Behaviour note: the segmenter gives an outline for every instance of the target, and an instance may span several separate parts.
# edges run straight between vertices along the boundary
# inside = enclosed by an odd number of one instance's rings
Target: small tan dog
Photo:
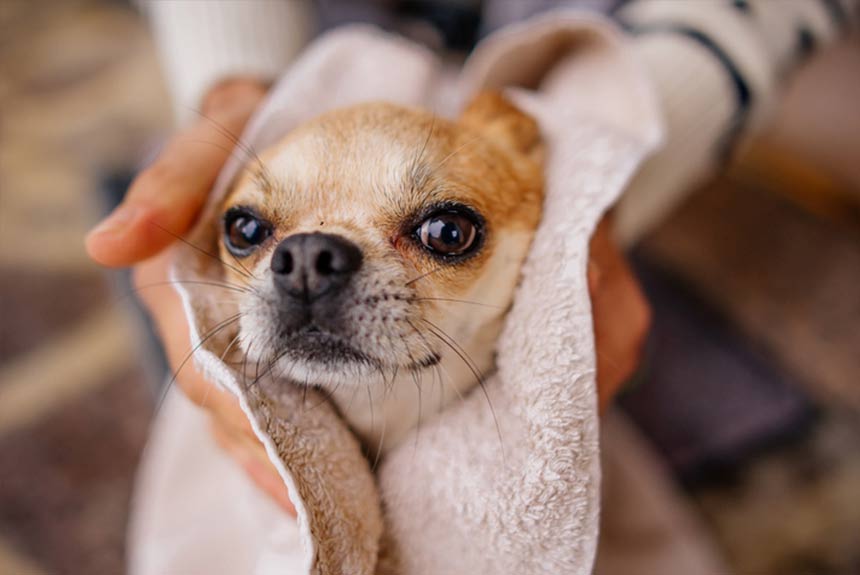
[[[493,349],[541,212],[542,194],[541,146],[537,124],[496,93],[478,95],[458,121],[443,120],[427,112],[383,103],[364,104],[326,114],[296,129],[242,173],[223,205],[223,233],[219,244],[227,280],[248,286],[237,304],[241,315],[237,340],[247,363],[265,366],[262,371],[325,391],[371,451],[385,452],[426,417],[474,387],[493,366]]]

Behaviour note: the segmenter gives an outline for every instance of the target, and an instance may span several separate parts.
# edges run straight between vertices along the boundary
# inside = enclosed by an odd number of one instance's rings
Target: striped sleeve
[[[631,34],[631,41],[646,70],[652,77],[664,114],[666,129],[665,146],[643,168],[632,183],[617,211],[617,222],[621,238],[626,244],[634,241],[655,224],[682,199],[685,192],[721,165],[743,137],[765,121],[778,98],[780,86],[786,76],[819,47],[832,41],[857,16],[858,2],[854,0],[698,0],[694,2],[673,0],[631,0],[618,11],[617,18]]]
[[[207,90],[223,79],[236,75],[250,76],[270,80],[277,78],[306,43],[315,29],[313,10],[310,3],[300,0],[181,0],[163,1],[151,0],[143,2],[143,8],[149,17],[166,79],[173,98],[176,116],[181,123],[192,118]]]

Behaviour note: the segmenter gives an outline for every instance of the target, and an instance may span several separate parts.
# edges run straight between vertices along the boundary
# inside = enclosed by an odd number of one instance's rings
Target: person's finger
[[[233,459],[239,463],[254,483],[265,492],[283,509],[292,516],[296,515],[295,507],[290,500],[286,486],[274,466],[268,458],[263,447],[260,443],[249,443],[245,437],[233,433],[218,420],[213,418],[212,423],[213,434],[217,442]]]
[[[259,84],[257,88],[236,90],[229,96],[224,96],[209,105],[205,115],[189,128],[173,137],[164,148],[156,161],[136,178],[120,206],[89,233],[86,239],[86,247],[90,256],[99,263],[109,266],[127,266],[148,258],[159,252],[187,230],[195,219],[221,168],[234,149],[235,141],[250,116],[265,94],[265,88]]]
[[[177,382],[185,394],[191,401],[215,416],[225,425],[256,440],[249,419],[242,410],[236,397],[228,391],[220,388],[208,381],[197,369],[193,368],[185,374],[180,373]]]
[[[591,239],[588,270],[589,288],[592,303],[597,359],[597,387],[599,404],[601,412],[606,410],[623,385],[635,372],[641,360],[642,350],[651,322],[650,308],[632,271],[624,256],[611,237],[609,220],[603,219]]]
[[[594,301],[596,318],[595,333],[597,349],[598,397],[601,412],[606,410],[623,386],[635,373],[641,361],[643,348],[650,324],[650,308],[631,272],[625,266],[612,280],[611,285],[598,293]]]
[[[141,302],[147,307],[163,345],[171,370],[171,379],[193,403],[214,413],[236,428],[252,434],[251,426],[238,404],[238,400],[229,392],[219,388],[208,380],[196,367],[193,356],[194,349],[190,341],[190,335],[181,300],[174,288],[167,280],[167,269],[169,257],[165,254],[147,261],[134,268],[134,283]]]
[[[227,391],[219,388],[205,377],[194,364],[187,323],[181,305],[181,300],[171,285],[166,284],[168,255],[161,255],[135,267],[134,281],[141,300],[147,308],[160,335],[172,373],[171,381],[194,403],[208,412],[217,441],[242,467],[254,483],[273,497],[278,504],[290,513],[294,513],[283,483],[267,456],[262,445],[254,434],[249,420],[240,407],[237,398]]]

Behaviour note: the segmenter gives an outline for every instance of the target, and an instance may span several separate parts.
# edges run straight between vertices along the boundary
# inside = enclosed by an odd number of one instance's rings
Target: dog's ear
[[[461,123],[478,130],[484,134],[495,143],[518,153],[537,158],[541,155],[542,147],[540,132],[536,121],[516,107],[500,93],[495,91],[485,91],[478,94],[467,107],[460,118]]]

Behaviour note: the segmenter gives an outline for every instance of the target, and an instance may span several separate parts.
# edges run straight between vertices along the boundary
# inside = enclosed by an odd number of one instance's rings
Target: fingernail
[[[124,228],[128,227],[130,223],[139,217],[143,211],[141,207],[130,205],[121,205],[89,232],[88,236],[92,236],[110,234],[114,234]]]

